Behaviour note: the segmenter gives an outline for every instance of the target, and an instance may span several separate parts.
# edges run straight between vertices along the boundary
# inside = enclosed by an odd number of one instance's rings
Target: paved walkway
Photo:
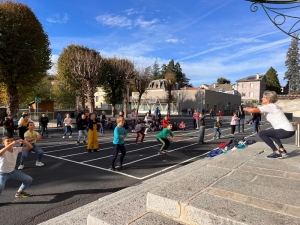
[[[272,152],[264,143],[260,142],[249,146],[243,150],[239,149],[211,158],[206,158],[145,181],[139,184],[122,190],[43,223],[43,225],[64,224],[113,225],[127,224],[134,225],[156,225],[199,224],[242,225],[246,224],[261,225],[275,225],[283,224],[300,225],[300,149],[293,145],[284,145],[290,156],[281,159],[269,159],[265,157]]]

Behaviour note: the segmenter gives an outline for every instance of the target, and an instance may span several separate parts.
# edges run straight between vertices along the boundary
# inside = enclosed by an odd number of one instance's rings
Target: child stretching
[[[136,137],[135,143],[138,144],[138,140],[141,134],[141,137],[142,135],[141,142],[142,144],[145,136],[144,131],[146,127],[146,122],[144,121],[140,122],[142,121],[138,120],[137,125],[135,127],[135,131],[137,136]]]
[[[217,132],[219,134],[217,138],[218,140],[221,136],[221,132],[220,128],[222,127],[222,123],[220,122],[220,118],[219,115],[216,119],[214,126],[214,137],[213,137],[215,140]]]
[[[22,183],[17,192],[15,195],[16,198],[23,197],[30,197],[31,195],[25,192],[24,191],[25,188],[29,186],[32,181],[32,177],[29,176],[15,169],[16,162],[18,155],[19,152],[30,150],[33,146],[28,142],[25,140],[16,140],[16,141],[12,138],[8,136],[4,136],[2,139],[2,143],[5,147],[0,150],[0,196],[4,188],[5,184],[8,179],[20,180]],[[15,147],[13,146],[18,144],[22,144],[26,145],[22,147]]]
[[[169,152],[167,151],[170,144],[170,140],[172,140],[174,136],[171,130],[172,130],[172,124],[169,123],[166,128],[163,129],[160,133],[156,135],[156,139],[162,144],[158,153],[158,155],[161,155],[167,153]]]
[[[36,145],[36,141],[41,139],[42,137],[38,132],[34,130],[35,126],[33,122],[29,122],[28,125],[28,131],[25,132],[24,136],[25,140],[31,144],[32,145],[32,149],[31,150],[37,154],[36,166],[43,166],[45,165],[41,162],[44,152],[40,147]],[[28,154],[28,151],[22,151],[20,162],[18,169],[21,170],[24,168],[25,157],[26,158]]]
[[[119,116],[116,121],[117,123],[117,125],[114,130],[113,147],[113,156],[111,162],[110,169],[114,171],[118,170],[115,167],[115,161],[118,155],[119,151],[121,151],[121,154],[120,159],[118,163],[119,169],[124,169],[123,165],[123,161],[126,154],[126,152],[124,144],[124,140],[127,136],[127,133],[124,127],[123,127],[125,122],[123,117]]]

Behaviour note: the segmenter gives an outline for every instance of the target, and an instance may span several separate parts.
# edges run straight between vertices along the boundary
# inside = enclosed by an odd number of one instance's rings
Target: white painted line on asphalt
[[[95,166],[93,165],[86,164],[84,163],[71,160],[63,158],[50,155],[46,154],[43,155],[46,156],[62,160],[70,162],[81,165],[90,167],[102,170],[109,172],[113,172],[114,173],[119,174],[132,178],[136,179],[140,179],[141,178],[137,177],[127,174],[117,171],[113,171],[109,169],[104,168]]]

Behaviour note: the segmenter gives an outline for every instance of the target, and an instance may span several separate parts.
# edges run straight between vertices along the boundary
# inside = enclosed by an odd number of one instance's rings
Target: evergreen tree
[[[161,73],[160,71],[159,64],[158,65],[157,61],[155,61],[151,69],[151,79],[154,80],[162,79],[164,78]]]
[[[286,58],[285,64],[287,68],[284,79],[287,79],[289,83],[289,93],[291,92],[295,92],[300,90],[299,88],[300,84],[300,74],[299,55],[299,51],[298,34],[297,34],[292,38],[290,46],[286,54]]]
[[[185,73],[182,72],[182,69],[179,63],[177,61],[176,65],[173,59],[168,63],[168,65],[163,64],[161,69],[161,73],[163,77],[168,73],[170,73],[174,74],[177,81],[178,85],[179,88],[187,86],[187,87],[191,87],[191,84],[188,82],[191,80],[187,78],[185,74]]]
[[[217,79],[217,84],[231,84],[231,81],[225,78],[221,77]]]
[[[266,89],[268,90],[275,91],[278,95],[281,91],[281,87],[278,79],[278,75],[276,70],[272,67],[270,67],[270,68],[265,75],[266,77]]]

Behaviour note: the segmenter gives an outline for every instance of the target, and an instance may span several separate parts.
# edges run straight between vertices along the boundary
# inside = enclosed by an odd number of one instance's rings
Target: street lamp
[[[260,5],[263,9],[272,23],[280,30],[290,36],[299,39],[299,37],[295,35],[300,29],[299,25],[300,19],[298,15],[294,16],[292,15],[288,15],[282,12],[282,11],[286,10],[290,13],[290,9],[295,9],[300,7],[300,0],[245,0],[248,1],[253,2],[249,9],[253,12],[256,12],[258,9],[258,5]],[[283,27],[285,23],[286,22],[290,24],[291,21],[292,26],[289,28]],[[272,7],[265,5],[267,4],[272,4],[277,7]],[[288,7],[287,4],[292,4],[294,5]],[[295,13],[297,13],[297,10],[295,10]],[[285,5],[281,7],[280,5]]]

